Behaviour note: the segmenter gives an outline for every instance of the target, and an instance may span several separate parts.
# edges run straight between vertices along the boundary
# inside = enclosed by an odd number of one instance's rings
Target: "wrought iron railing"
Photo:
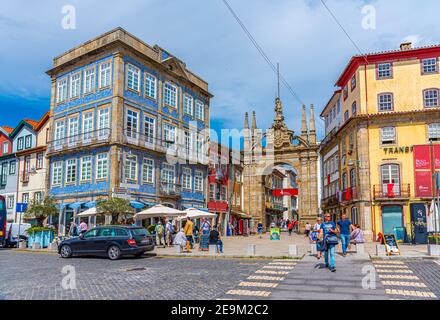
[[[23,183],[28,183],[30,178],[30,172],[26,170],[24,171],[22,171],[20,175],[20,182]]]
[[[54,140],[49,142],[47,146],[47,152],[49,153],[60,152],[72,149],[75,149],[87,146],[92,145],[107,143],[110,141],[111,133],[111,128],[105,128],[94,131],[86,132],[76,135],[74,135]]]
[[[159,191],[160,195],[165,196],[177,196],[177,197],[181,195],[181,191],[182,191],[181,185],[172,183],[162,182],[159,185]]]
[[[379,185],[375,185],[373,186],[373,190],[374,198],[377,199],[383,199],[404,198],[409,198],[410,196],[410,191],[411,185],[409,184],[381,184]]]
[[[358,198],[358,196],[357,187],[351,187],[343,190],[342,193],[341,198],[342,202],[348,202],[359,199]]]

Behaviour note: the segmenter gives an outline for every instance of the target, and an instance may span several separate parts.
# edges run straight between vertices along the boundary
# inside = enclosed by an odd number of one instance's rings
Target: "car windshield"
[[[142,228],[132,228],[134,229],[130,229],[133,235],[138,236],[145,236],[149,235],[148,231],[146,229]]]

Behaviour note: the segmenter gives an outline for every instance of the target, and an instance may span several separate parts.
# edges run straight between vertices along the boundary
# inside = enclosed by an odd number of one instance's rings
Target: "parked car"
[[[68,258],[81,255],[92,256],[106,256],[112,260],[116,260],[123,256],[132,255],[138,257],[144,254],[145,252],[154,250],[155,244],[150,234],[143,227],[125,226],[99,226],[77,237],[65,240],[60,243],[58,247],[58,252],[62,258]]]
[[[6,227],[5,247],[16,247],[18,244],[19,240],[23,240],[26,241],[29,235],[28,235],[27,231],[30,227],[31,229],[31,224],[27,223],[8,223],[7,222]]]

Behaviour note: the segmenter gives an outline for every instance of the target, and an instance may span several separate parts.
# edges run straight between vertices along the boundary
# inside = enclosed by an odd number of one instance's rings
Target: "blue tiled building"
[[[209,128],[209,104],[212,97],[205,81],[187,69],[183,62],[158,46],[152,47],[122,29],[118,28],[74,48],[54,59],[52,69],[48,71],[52,81],[50,120],[52,133],[47,149],[50,165],[49,186],[50,194],[56,198],[60,211],[61,231],[77,213],[96,204],[97,200],[113,197],[129,198],[135,208],[160,203],[182,209],[186,207],[206,207],[207,175]]]

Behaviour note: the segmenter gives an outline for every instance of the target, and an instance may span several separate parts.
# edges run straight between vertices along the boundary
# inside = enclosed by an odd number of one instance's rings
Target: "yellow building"
[[[376,238],[378,234],[396,234],[398,240],[413,240],[418,243],[425,243],[427,235],[426,223],[430,205],[435,193],[433,173],[440,170],[440,79],[439,68],[440,46],[413,48],[410,43],[404,43],[399,50],[353,57],[336,83],[341,90],[341,107],[342,125],[330,139],[326,139],[325,144],[339,142],[340,176],[339,208],[341,212],[345,212],[364,229],[369,238]]]

